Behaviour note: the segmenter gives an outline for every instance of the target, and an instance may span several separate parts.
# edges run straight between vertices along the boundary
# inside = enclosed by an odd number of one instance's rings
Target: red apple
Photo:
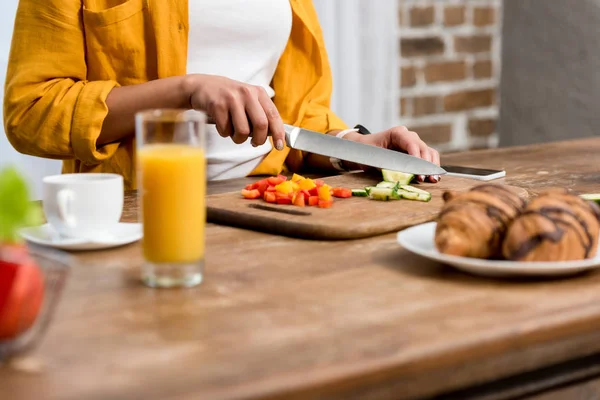
[[[41,271],[34,261],[27,253],[25,246],[12,246],[0,245],[0,340],[14,339],[27,330],[33,325],[40,311],[44,296],[44,279]]]

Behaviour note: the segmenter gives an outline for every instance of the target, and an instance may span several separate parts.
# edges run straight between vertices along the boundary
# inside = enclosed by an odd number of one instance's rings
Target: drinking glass
[[[144,259],[142,270],[142,282],[151,287],[191,287],[202,283],[204,269],[206,209],[205,202],[206,184],[205,132],[206,116],[202,112],[190,110],[166,109],[144,111],[136,114],[137,172],[140,219],[143,226],[143,236],[142,243]]]

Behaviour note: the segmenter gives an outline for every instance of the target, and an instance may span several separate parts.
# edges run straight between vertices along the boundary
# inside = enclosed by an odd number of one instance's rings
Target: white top
[[[270,84],[280,57],[284,50],[291,32],[292,18],[291,6],[288,0],[189,0],[189,30],[187,73],[195,73],[219,75],[250,84],[262,86],[272,98],[275,94]],[[207,179],[212,180],[230,179],[247,176],[264,158],[273,149],[270,140],[266,141],[265,145],[254,148],[248,139],[244,144],[237,145],[229,138],[221,138],[213,125],[208,125],[206,145],[207,163]]]

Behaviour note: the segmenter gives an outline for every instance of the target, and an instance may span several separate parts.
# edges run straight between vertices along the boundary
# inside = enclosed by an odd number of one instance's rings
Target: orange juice
[[[154,144],[145,146],[138,150],[138,160],[141,177],[141,206],[143,225],[143,249],[146,260],[153,263],[188,263],[204,260],[205,226],[206,161],[203,149],[179,144]]]

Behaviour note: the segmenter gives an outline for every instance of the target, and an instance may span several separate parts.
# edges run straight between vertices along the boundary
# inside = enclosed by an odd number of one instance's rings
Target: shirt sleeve
[[[7,136],[10,142],[17,151],[34,156],[57,159],[76,159],[91,165],[100,163],[114,154],[118,147],[118,142],[100,147],[96,143],[108,110],[106,98],[111,90],[119,84],[114,81],[86,81],[87,69],[85,58],[85,44],[81,14],[82,3],[77,0],[20,0],[16,16],[6,79],[4,101],[4,123]]]
[[[311,89],[306,103],[301,111],[303,117],[299,124],[303,128],[323,133],[335,130],[343,130],[348,128],[347,124],[331,110],[330,105],[333,87],[333,78],[322,32],[317,15],[312,2],[308,1],[302,3],[306,18],[305,22],[310,25],[311,39],[305,36],[301,39],[292,37],[292,41],[298,51],[304,55],[304,59],[312,60],[311,70],[317,71],[314,75],[318,76],[316,83]],[[297,170],[301,168],[304,162],[305,154],[300,151],[292,149],[286,160],[287,166],[292,170]]]

